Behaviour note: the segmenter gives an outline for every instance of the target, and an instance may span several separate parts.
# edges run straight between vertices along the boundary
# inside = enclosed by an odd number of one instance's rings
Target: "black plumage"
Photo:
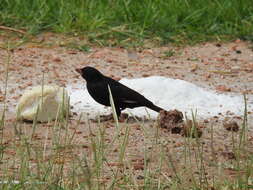
[[[159,112],[163,109],[153,104],[153,103],[137,92],[135,90],[131,89],[115,80],[104,75],[96,69],[88,66],[81,69],[76,69],[77,72],[81,74],[82,77],[86,80],[87,84],[87,88],[89,93],[95,101],[101,104],[106,106],[110,106],[110,103],[108,85],[110,87],[115,107],[118,118],[120,115],[122,110],[126,108],[133,108],[140,107],[144,106],[153,110],[157,112]]]

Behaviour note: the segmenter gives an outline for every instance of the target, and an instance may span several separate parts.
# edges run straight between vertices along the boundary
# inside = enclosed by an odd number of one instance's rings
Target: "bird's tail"
[[[152,104],[147,107],[157,112],[160,112],[161,110],[165,110],[153,104]]]

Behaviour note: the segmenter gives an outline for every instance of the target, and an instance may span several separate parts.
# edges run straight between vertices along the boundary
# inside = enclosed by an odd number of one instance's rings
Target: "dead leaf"
[[[236,121],[232,121],[228,122],[224,122],[223,125],[223,126],[226,130],[231,131],[238,132],[239,130],[239,126]]]
[[[198,65],[196,64],[194,64],[191,69],[191,70],[189,71],[194,72],[198,69]]]
[[[217,91],[224,92],[231,92],[231,88],[227,87],[224,85],[218,85],[216,88]]]

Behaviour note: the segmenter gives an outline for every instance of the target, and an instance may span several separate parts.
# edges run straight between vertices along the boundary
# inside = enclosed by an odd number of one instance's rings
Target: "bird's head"
[[[96,69],[92,67],[87,66],[87,67],[82,68],[80,69],[76,69],[77,72],[80,73],[81,76],[88,82],[93,82],[98,81],[103,78],[103,74],[101,73]]]

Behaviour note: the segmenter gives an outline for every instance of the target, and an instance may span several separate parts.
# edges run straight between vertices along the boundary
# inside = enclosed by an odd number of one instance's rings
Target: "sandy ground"
[[[128,50],[123,48],[93,47],[90,52],[84,52],[55,45],[48,47],[44,44],[28,43],[17,48],[10,52],[10,60],[7,93],[7,115],[6,126],[4,130],[4,143],[15,144],[13,122],[15,118],[14,110],[18,100],[27,87],[37,85],[41,85],[44,73],[44,84],[56,84],[63,86],[74,84],[81,80],[79,74],[75,72],[75,68],[83,67],[89,65],[97,68],[107,75],[117,79],[125,77],[129,78],[144,77],[156,75],[186,80],[206,88],[215,90],[222,93],[226,92],[247,93],[253,96],[253,53],[252,44],[238,40],[230,43],[206,43],[191,47],[174,47],[172,46],[148,49]],[[184,140],[179,134],[173,134],[169,133],[164,129],[157,129],[152,121],[145,123],[145,131],[136,122],[129,124],[131,127],[129,141],[126,152],[126,156],[136,165],[133,169],[140,170],[142,169],[137,167],[142,164],[144,149],[148,149],[155,154],[158,150],[153,150],[151,141],[158,135],[163,142],[166,150],[168,150],[168,155],[173,155],[173,159],[178,165],[183,164],[183,160],[182,155]],[[222,126],[223,117],[219,115],[199,122],[204,123],[203,134],[202,138],[205,155],[205,159],[208,163],[213,162],[220,163],[233,161],[232,151],[231,132],[226,131]],[[77,155],[85,151],[89,152],[90,142],[88,138],[91,134],[88,129],[86,119],[81,125],[76,126],[77,119],[79,116],[78,112],[70,121],[72,125],[69,131],[75,133],[74,139],[73,143],[81,147],[74,149]],[[4,87],[6,63],[8,52],[4,49],[0,49],[0,110],[3,109],[4,93]],[[39,142],[45,141],[46,136],[50,137],[51,129],[49,124],[40,124],[36,132],[36,138]],[[115,126],[110,122],[104,123],[107,144],[111,141],[110,136],[115,133]],[[252,110],[249,110],[249,134],[248,138],[253,142]],[[31,124],[25,123],[22,130],[27,134],[31,133]],[[114,164],[117,152],[116,148],[112,146],[111,161]],[[212,165],[208,165],[208,174],[211,180],[211,174],[216,172]],[[93,134],[97,135],[98,125],[92,122],[91,123]],[[153,155],[149,158],[155,168],[158,158]],[[10,159],[16,151],[10,148],[8,155],[5,159]],[[213,126],[215,139],[211,144],[211,126]],[[243,122],[241,117],[232,116],[240,124]],[[253,153],[253,147],[250,142],[249,152]],[[174,173],[168,169],[166,171],[170,176]],[[136,176],[143,175],[141,172],[136,172]],[[223,170],[229,170],[229,166]],[[5,40],[1,39],[2,45]],[[214,149],[211,151],[211,145]]]

